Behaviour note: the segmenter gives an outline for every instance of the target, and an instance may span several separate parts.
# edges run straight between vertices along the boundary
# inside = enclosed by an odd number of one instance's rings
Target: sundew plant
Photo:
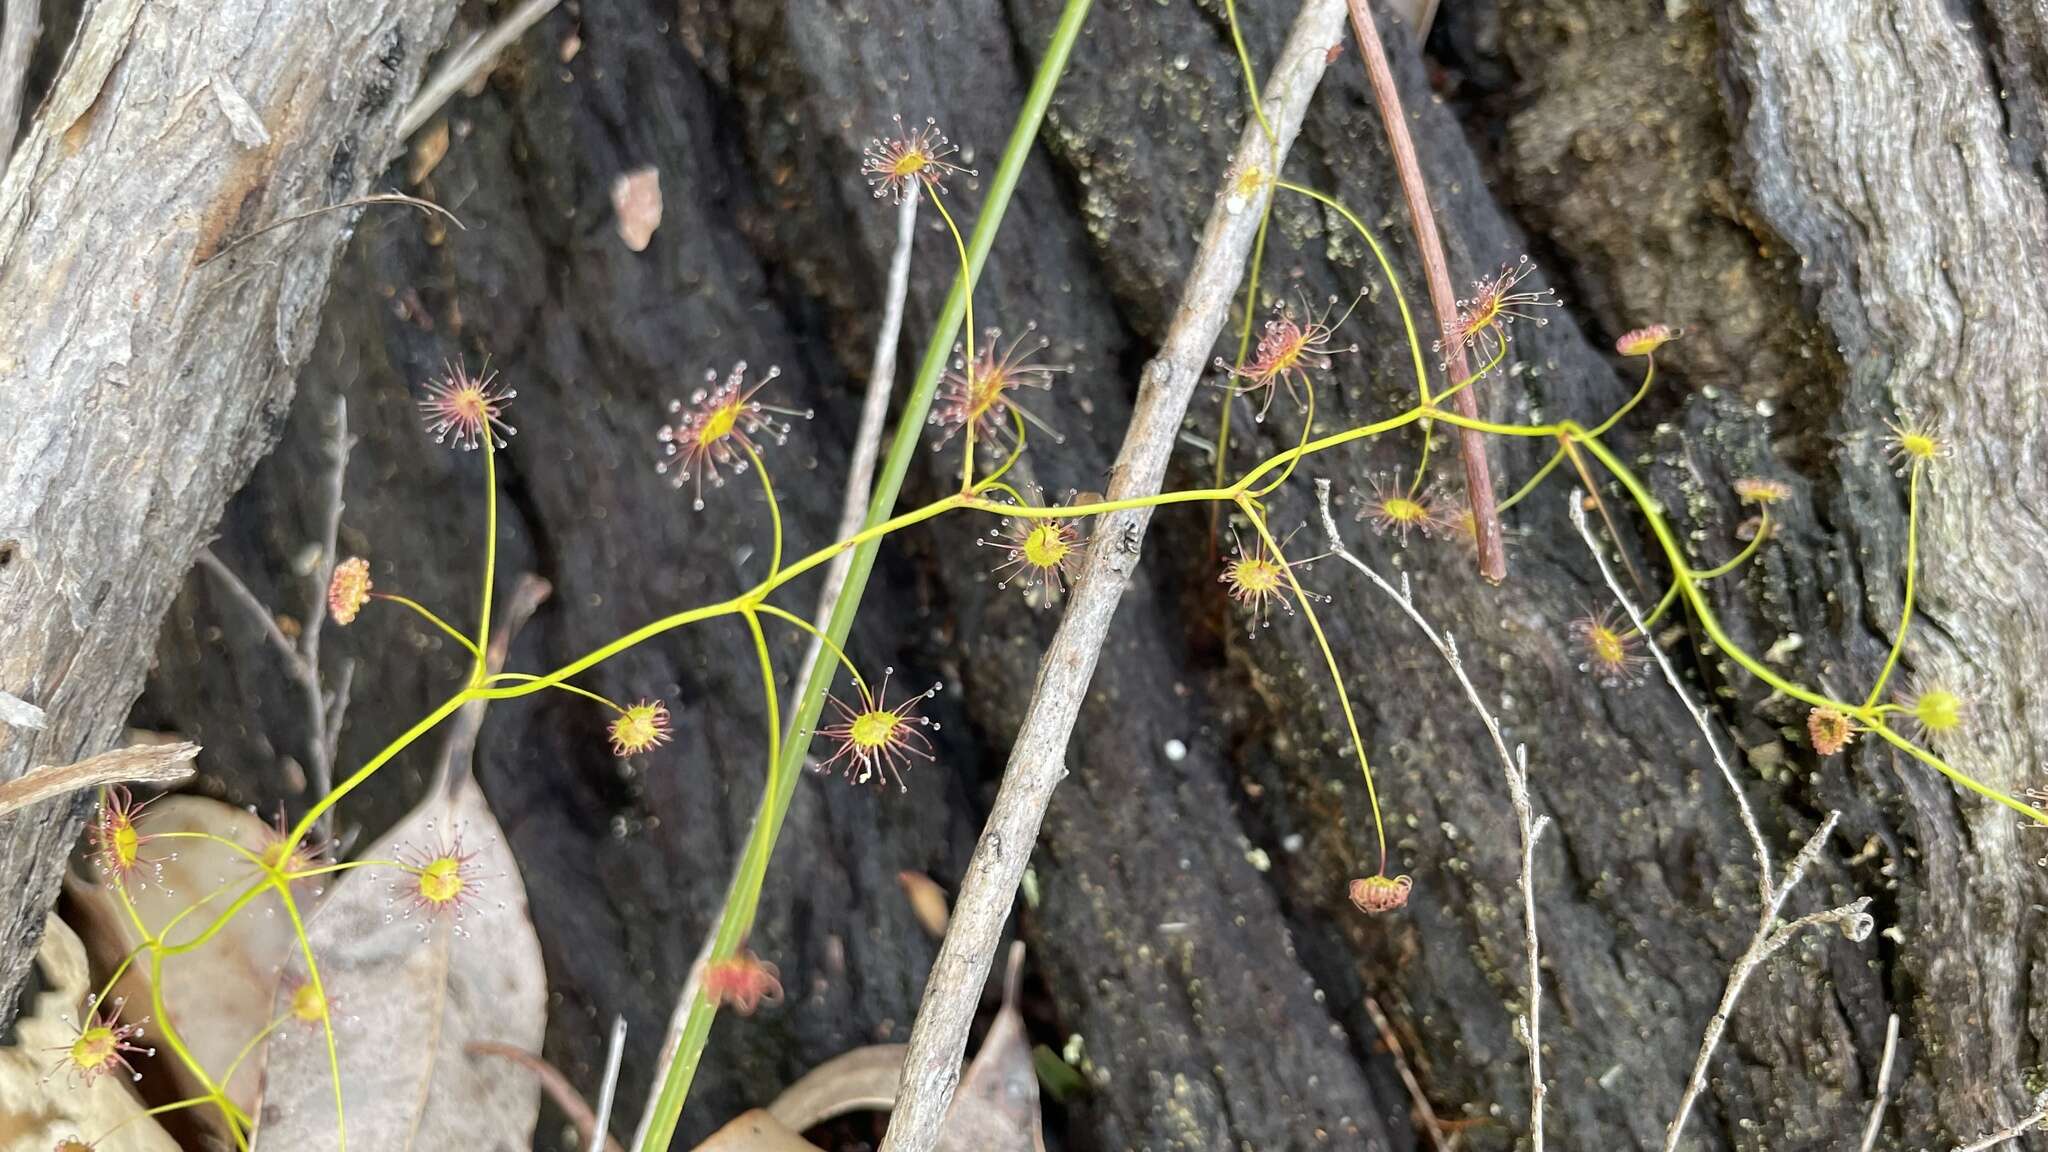
[[[947,205],[947,184],[969,174],[934,119],[896,120],[865,154],[863,171],[880,201],[928,205],[942,217],[958,276],[907,395],[863,528],[806,555],[786,555],[774,474],[777,451],[808,413],[778,403],[779,372],[740,361],[714,369],[659,417],[647,464],[673,480],[686,507],[700,510],[738,484],[756,486],[766,508],[767,573],[733,597],[676,609],[553,669],[492,672],[487,659],[497,578],[497,457],[512,447],[517,392],[495,373],[453,364],[417,396],[426,442],[481,456],[483,539],[478,617],[461,625],[372,580],[363,558],[334,563],[327,599],[333,621],[346,626],[363,611],[412,611],[473,657],[469,677],[308,808],[262,852],[203,833],[151,833],[148,813],[119,788],[104,793],[90,832],[93,860],[144,940],[110,977],[58,1068],[82,1078],[131,1073],[126,1058],[143,1047],[144,1013],[108,1000],[115,982],[134,965],[159,976],[166,961],[200,946],[269,893],[293,924],[306,980],[235,1062],[254,1057],[271,1031],[297,1020],[325,1033],[342,1145],[348,1146],[334,1018],[304,926],[310,896],[297,882],[355,868],[385,871],[407,916],[455,921],[489,888],[459,837],[416,845],[395,859],[335,861],[316,831],[333,808],[469,703],[568,692],[606,715],[610,749],[619,756],[657,754],[673,733],[670,704],[657,698],[611,700],[581,683],[586,672],[677,628],[743,628],[758,662],[767,749],[759,811],[678,1042],[662,1070],[641,1152],[668,1147],[717,1011],[780,999],[775,967],[746,948],[769,862],[804,761],[899,797],[936,755],[923,707],[940,689],[868,663],[845,645],[878,546],[945,516],[978,519],[991,577],[1050,610],[1058,606],[1088,549],[1107,545],[1094,523],[1111,512],[1185,504],[1211,506],[1229,526],[1214,587],[1255,637],[1263,627],[1305,628],[1315,641],[1373,812],[1372,872],[1351,879],[1348,896],[1362,915],[1398,914],[1418,885],[1389,858],[1383,809],[1401,801],[1378,793],[1338,651],[1325,635],[1305,551],[1274,526],[1269,504],[1310,459],[1334,468],[1368,441],[1392,440],[1412,452],[1413,467],[1369,476],[1358,505],[1366,527],[1404,547],[1451,546],[1476,534],[1475,513],[1431,481],[1430,462],[1446,429],[1544,441],[1555,450],[1498,505],[1508,513],[1561,468],[1598,493],[1609,479],[1627,501],[1603,515],[1644,525],[1664,568],[1664,590],[1644,629],[1680,608],[1719,652],[1771,690],[1806,706],[1813,749],[1830,756],[1857,739],[1882,741],[1978,796],[2048,825],[2048,815],[1955,769],[1938,749],[1974,716],[1952,688],[1936,681],[1892,683],[1913,620],[1920,512],[1945,451],[1940,427],[1915,413],[1898,413],[1888,439],[1910,509],[1904,604],[1888,657],[1862,690],[1844,698],[1789,679],[1734,642],[1720,625],[1704,589],[1768,548],[1780,483],[1742,481],[1736,495],[1757,510],[1749,536],[1724,564],[1695,569],[1649,488],[1604,441],[1656,385],[1658,349],[1681,333],[1658,322],[1621,336],[1615,353],[1640,366],[1640,386],[1619,408],[1542,423],[1501,423],[1460,414],[1448,401],[1506,375],[1519,327],[1542,324],[1557,301],[1522,257],[1479,279],[1454,315],[1435,327],[1419,322],[1380,240],[1349,205],[1280,173],[1277,161],[1218,175],[1226,199],[1263,215],[1230,356],[1218,360],[1212,384],[1223,397],[1213,483],[1126,499],[1050,498],[1008,480],[1020,459],[1054,442],[1065,367],[1042,360],[1048,339],[1021,318],[1029,301],[973,298],[975,284],[1088,3],[1069,3],[969,235]],[[1340,219],[1373,254],[1377,281],[1352,285],[1349,298],[1268,300],[1262,278],[1265,221],[1280,196],[1314,200]],[[1355,309],[1386,306],[1399,314],[1413,377],[1412,403],[1369,422],[1316,436],[1317,401],[1334,362],[1356,349],[1344,332]],[[252,865],[254,875],[199,898],[167,924],[145,925],[131,898],[178,836],[216,840]],[[1602,605],[1557,630],[1587,675],[1617,692],[1641,682],[1649,638],[1614,607]],[[148,1038],[185,1064],[203,1093],[153,1109],[216,1108],[239,1149],[250,1147],[254,1122],[224,1091],[236,1067],[202,1068],[171,1025],[155,978]],[[825,654],[785,719],[769,632],[803,632]],[[913,456],[941,452],[959,485],[920,507],[897,511],[894,500]],[[846,555],[853,561],[845,593],[818,619],[789,602],[790,585]],[[1229,417],[1238,400],[1292,445],[1260,460],[1237,460],[1229,449]],[[1250,61],[1238,40],[1251,116],[1274,141]],[[170,933],[190,919],[206,926],[174,945]]]

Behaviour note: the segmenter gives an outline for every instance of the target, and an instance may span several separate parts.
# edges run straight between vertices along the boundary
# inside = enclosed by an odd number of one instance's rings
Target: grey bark
[[[2008,142],[2008,114],[1982,31],[1960,23],[1940,0],[1893,0],[1883,5],[1813,5],[1746,0],[1728,12],[1725,35],[1745,100],[1735,117],[1758,211],[1801,257],[1802,277],[1848,364],[1837,465],[1847,492],[1879,499],[1899,488],[1881,454],[1880,422],[1901,408],[1942,429],[1954,445],[1923,500],[1921,620],[1906,653],[1909,668],[1942,677],[1987,710],[1951,754],[1961,770],[2013,793],[2039,782],[2048,754],[2048,698],[2033,689],[2048,658],[2048,616],[2038,592],[2048,580],[2048,472],[2048,391],[2037,368],[2048,353],[2048,202],[2038,172],[2021,163]],[[2018,821],[1985,805],[1955,802],[1946,786],[1908,768],[1900,775],[1913,805],[1912,835],[1929,846],[1927,890],[1904,911],[1906,970],[1944,993],[1921,1004],[1915,1029],[1930,1040],[1974,1034],[1978,1042],[1929,1044],[1927,1072],[1957,1089],[1937,1096],[1938,1115],[1958,1135],[2022,1113],[2031,1103],[2019,1070],[2040,1059],[2033,1029],[2048,983],[2037,959],[2042,923],[2015,913],[2042,899],[2041,869]],[[1874,622],[1897,618],[1899,553],[1889,547],[1870,550],[1860,608]],[[1967,955],[1970,980],[1950,986],[1949,973]]]
[[[1852,692],[1883,660],[1903,562],[1903,488],[1882,461],[1880,421],[1904,398],[1959,415],[1968,379],[2015,406],[1964,422],[1932,504],[1983,510],[1994,545],[1929,522],[1929,641],[1963,628],[1982,721],[2040,706],[2022,661],[2037,609],[2025,600],[1985,639],[1982,596],[1942,586],[2003,555],[2027,588],[2029,513],[1990,486],[2037,475],[2023,384],[1977,342],[1999,334],[2039,360],[2005,316],[2035,306],[2031,256],[1969,245],[2028,227],[2039,148],[2017,68],[2045,58],[2031,6],[1995,0],[1965,29],[1908,0],[1873,5],[1904,32],[1865,27],[1872,74],[1846,66],[1847,14],[1800,29],[1818,6],[1525,0],[1444,6],[1434,43],[1442,102],[1411,45],[1391,50],[1461,281],[1533,248],[1571,308],[1516,343],[1522,371],[1486,394],[1502,417],[1602,414],[1633,389],[1603,353],[1615,334],[1650,320],[1684,324],[1664,385],[1611,441],[1648,473],[1702,565],[1738,547],[1729,480],[1754,473],[1794,484],[1781,531],[1755,565],[1713,587],[1733,634],[1798,678]],[[307,386],[317,399],[227,518],[219,550],[259,591],[313,535],[324,399],[345,391],[364,428],[343,537],[392,586],[459,616],[473,607],[480,470],[419,434],[404,386],[487,350],[520,389],[503,483],[506,567],[542,570],[562,594],[522,642],[521,667],[552,665],[666,610],[730,592],[761,565],[760,507],[734,486],[696,515],[651,470],[661,405],[713,365],[780,362],[787,404],[820,412],[771,458],[795,550],[831,534],[894,227],[857,176],[859,147],[895,113],[934,116],[986,164],[1054,16],[1050,0],[675,5],[654,0],[557,11],[509,53],[482,96],[449,104],[453,143],[425,189],[472,225],[437,245],[410,223],[371,221],[350,247]],[[1511,1026],[1526,995],[1514,817],[1481,727],[1445,704],[1441,661],[1372,590],[1321,585],[1416,894],[1402,917],[1361,921],[1343,894],[1371,831],[1311,645],[1283,622],[1248,645],[1219,600],[1205,514],[1162,512],[1121,605],[1031,863],[1040,900],[1017,916],[1034,958],[1027,1003],[1035,1040],[1078,1050],[1091,1089],[1049,1109],[1067,1149],[1406,1147],[1407,1096],[1375,1047],[1365,996],[1385,1006],[1430,1100],[1470,1148],[1503,1149],[1527,1126],[1525,1070]],[[2020,1118],[2048,1028],[2035,845],[1919,768],[1870,749],[1818,762],[1797,733],[1803,717],[1682,638],[1670,651],[1723,724],[1770,842],[1844,813],[1788,916],[1871,894],[1883,935],[1862,947],[1804,938],[1749,982],[1686,1130],[1698,1148],[1838,1148],[1866,1123],[1889,1015],[1903,1020],[1881,1147],[1951,1147]],[[1467,668],[1514,740],[1539,748],[1531,799],[1557,820],[1533,860],[1543,928],[1547,1143],[1572,1148],[1659,1147],[1726,979],[1754,930],[1756,878],[1740,819],[1689,715],[1659,687],[1614,696],[1578,672],[1565,625],[1604,593],[1550,492],[1511,515],[1512,580],[1491,591],[1442,543],[1395,548],[1346,520],[1347,544],[1380,571],[1408,573],[1429,616],[1489,658]],[[887,549],[852,651],[916,684],[944,677],[942,763],[885,799],[822,782],[799,789],[751,946],[782,967],[789,1005],[718,1029],[684,1125],[694,1138],[848,1047],[904,1036],[933,954],[892,879],[914,867],[950,886],[961,877],[1055,622],[989,582],[974,520],[912,532]],[[677,743],[630,766],[604,753],[601,716],[553,698],[493,713],[477,771],[522,861],[557,995],[547,1054],[580,1085],[598,1081],[612,1013],[631,1018],[621,1108],[638,1107],[668,1005],[709,925],[760,784],[760,690],[735,630],[673,636],[595,672],[588,686],[617,697],[666,694],[677,711]],[[1132,407],[1129,383],[1164,335],[1243,105],[1219,3],[1099,6],[977,300],[1006,329],[1034,316],[1078,369],[1045,409],[1069,444],[1034,443],[1024,481],[1096,490]],[[230,797],[267,806],[291,792],[268,770],[299,724],[256,630],[204,584],[189,585],[166,630],[146,719],[206,741]],[[1418,285],[1380,130],[1355,63],[1338,62],[1304,128],[1289,175],[1335,191],[1375,224]],[[462,661],[403,618],[373,611],[329,644],[371,664],[341,759],[356,764],[460,679]],[[1374,274],[1340,224],[1293,200],[1276,217],[1268,292],[1351,292]],[[1356,315],[1323,409],[1326,428],[1404,405],[1399,329],[1383,296]],[[644,254],[616,242],[605,193],[615,175],[661,166],[666,222]],[[420,785],[402,762],[343,807],[342,822],[381,828]],[[905,327],[915,345],[944,293],[943,236],[926,234]],[[1415,456],[1412,438],[1328,461],[1339,494]],[[1242,4],[1252,54],[1269,65],[1291,8]],[[1293,439],[1280,406],[1232,455],[1240,465]],[[1970,375],[1894,384],[1895,367],[1946,355]],[[2002,168],[1982,129],[1996,92],[2013,131]],[[905,499],[943,494],[958,474],[934,458]],[[1940,264],[1945,257],[1955,299],[1900,286]],[[1504,446],[1503,483],[1529,475],[1538,449]],[[1202,484],[1209,462],[1190,449],[1168,482]],[[2015,268],[2010,306],[1981,296],[2000,268]],[[1918,131],[1913,151],[1870,152],[1896,126]],[[1310,473],[1274,516],[1307,517]],[[1199,401],[1185,430],[1210,436],[1216,410]],[[964,180],[948,205],[971,217],[980,195]]]
[[[8,333],[0,386],[0,689],[43,709],[45,727],[0,729],[0,779],[21,775],[33,762],[70,762],[111,746],[145,680],[159,622],[226,501],[269,445],[287,412],[294,375],[310,354],[334,259],[350,232],[343,217],[313,220],[201,269],[197,264],[234,236],[273,217],[363,192],[388,159],[394,122],[451,10],[445,0],[377,0],[337,5],[106,0],[88,12],[63,68],[0,184],[0,329]],[[8,1018],[89,796],[44,804],[0,821],[0,1013]]]

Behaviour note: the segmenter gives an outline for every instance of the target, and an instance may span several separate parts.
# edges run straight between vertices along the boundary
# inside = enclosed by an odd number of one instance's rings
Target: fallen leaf
[[[634,252],[645,251],[662,219],[662,202],[658,170],[650,165],[621,175],[612,184],[611,195],[618,221],[618,234],[627,247]]]
[[[992,1022],[977,1053],[963,1077],[940,1134],[936,1152],[1044,1152],[1038,1083],[1030,1046],[1018,1003],[1024,957],[1024,944],[1012,943],[1006,968],[1003,1005]]]
[[[450,141],[450,128],[447,120],[442,117],[416,136],[411,151],[407,182],[415,187],[427,179],[446,155]]]
[[[424,802],[364,852],[363,859],[396,860],[408,847],[436,854],[458,836],[480,890],[459,921],[446,913],[420,920],[395,914],[392,870],[366,868],[347,871],[306,927],[334,1018],[349,1147],[379,1151],[530,1148],[541,1092],[530,1076],[514,1076],[464,1051],[470,1043],[492,1043],[534,1052],[543,1043],[546,1015],[545,972],[516,862],[471,773],[471,762],[484,704],[469,704],[452,722],[435,782]],[[256,1152],[302,1152],[340,1147],[326,1044],[319,1028],[282,1030],[268,1047]],[[512,635],[548,593],[546,583],[530,577],[516,589],[490,653],[492,671],[500,669]],[[297,958],[286,986],[306,977]]]
[[[44,984],[29,1010],[16,1021],[12,1044],[0,1047],[0,1147],[36,1152],[56,1147],[61,1140],[87,1141],[96,1152],[178,1152],[177,1144],[154,1119],[140,1114],[144,1111],[124,1076],[104,1075],[87,1085],[52,1069],[73,1041],[90,987],[90,975],[84,945],[63,921],[50,915],[35,959]],[[139,1019],[142,1013],[130,1011],[123,1020]],[[145,1024],[148,1036],[156,1036],[155,1028]]]
[[[787,1128],[800,1132],[850,1113],[862,1111],[891,1111],[899,1091],[902,1065],[907,1052],[907,1044],[879,1044],[851,1050],[820,1064],[783,1091],[769,1106],[768,1111]]]
[[[949,899],[943,889],[925,873],[907,870],[899,873],[897,879],[911,905],[913,913],[925,931],[934,939],[941,939],[945,935],[950,919]]]
[[[696,1148],[693,1152],[818,1152],[817,1147],[777,1120],[769,1112],[757,1109],[742,1114],[715,1133]]]
[[[273,992],[294,938],[276,894],[265,891],[204,944],[189,953],[166,957],[162,967],[164,1013],[200,1066],[218,1077],[271,1020]],[[129,900],[141,922],[155,932],[200,901],[226,890],[207,907],[217,907],[257,877],[255,865],[222,843],[183,837],[203,833],[227,839],[261,855],[272,838],[272,826],[245,809],[202,797],[176,794],[150,802],[137,819],[138,830],[149,837],[178,836],[149,844],[149,851],[164,850],[159,873],[129,887]],[[140,932],[114,892],[102,884],[72,876],[66,882],[79,930],[98,972],[108,973],[142,943]],[[176,1090],[161,1096],[166,1100],[205,1094],[206,1088],[175,1055],[163,1050],[147,1074],[166,1077]],[[150,964],[138,958],[113,989],[133,1006],[151,1004]],[[246,1111],[255,1105],[260,1082],[259,1070],[246,1059],[227,1083],[228,1097]],[[212,920],[201,909],[170,930],[165,942],[179,946],[197,938]],[[191,1119],[226,1140],[229,1134],[217,1109],[191,1109]],[[315,889],[307,883],[299,891],[309,898]]]
[[[1025,946],[1013,943],[1005,973],[1004,1002],[961,1081],[939,1137],[937,1152],[1045,1152],[1035,1062],[1018,1006]],[[767,1116],[781,1132],[799,1132],[855,1111],[891,1111],[898,1096],[905,1044],[872,1045],[849,1051],[815,1068],[785,1090],[767,1109]],[[758,1147],[769,1152],[779,1152],[781,1145],[716,1144],[716,1137],[695,1152],[737,1152]]]

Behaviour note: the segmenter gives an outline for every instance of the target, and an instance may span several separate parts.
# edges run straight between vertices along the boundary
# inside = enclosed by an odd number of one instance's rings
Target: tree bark
[[[393,124],[450,12],[444,0],[377,0],[339,5],[105,0],[88,13],[63,68],[0,182],[0,329],[9,333],[0,368],[0,656],[0,689],[42,710],[45,726],[0,728],[0,778],[14,778],[38,762],[68,763],[111,746],[145,680],[159,622],[206,535],[286,417],[294,375],[310,354],[334,259],[350,232],[344,214],[309,221],[205,264],[228,240],[275,217],[360,194],[389,158]],[[90,795],[45,803],[0,822],[0,1017],[8,1018]]]
[[[1881,664],[1901,595],[1905,491],[1882,458],[1882,421],[1901,403],[1947,417],[1956,446],[1928,503],[1924,613],[1910,666],[1960,665],[1978,706],[1966,769],[2013,787],[2041,761],[2039,531],[2040,180],[2039,13],[2019,0],[1991,0],[1966,28],[1932,0],[1829,6],[1528,0],[1444,7],[1433,47],[1446,101],[1398,33],[1388,46],[1460,280],[1534,249],[1571,308],[1515,342],[1520,372],[1484,389],[1496,417],[1598,417],[1634,389],[1605,355],[1614,334],[1653,320],[1685,325],[1663,385],[1611,441],[1646,470],[1702,566],[1738,548],[1732,478],[1762,474],[1794,485],[1781,528],[1756,563],[1713,587],[1732,634],[1795,678],[1853,694]],[[660,613],[737,589],[763,564],[759,504],[731,485],[697,514],[652,471],[661,407],[712,367],[780,362],[784,402],[819,413],[770,457],[794,551],[830,534],[893,231],[858,177],[860,147],[898,111],[986,151],[999,140],[1058,7],[1049,0],[646,4],[557,11],[500,64],[484,94],[447,108],[454,143],[422,187],[472,225],[444,239],[372,220],[350,246],[305,385],[312,399],[228,517],[218,550],[265,595],[312,532],[321,409],[340,390],[363,419],[343,548],[373,557],[380,581],[458,615],[473,608],[481,468],[433,448],[414,423],[406,385],[486,351],[517,386],[501,567],[541,571],[562,593],[514,653],[519,666],[553,664]],[[1483,729],[1454,706],[1438,657],[1378,595],[1329,565],[1314,570],[1415,894],[1403,915],[1362,920],[1344,881],[1371,868],[1371,822],[1305,630],[1284,620],[1249,642],[1219,598],[1205,512],[1159,514],[1079,720],[1032,864],[1033,1037],[1078,1054],[1090,1088],[1052,1109],[1053,1138],[1071,1149],[1408,1147],[1407,1100],[1362,1005],[1384,1005],[1432,1103],[1470,1148],[1509,1148],[1527,1123],[1523,1055],[1511,1029],[1524,992],[1514,818]],[[1553,1147],[1658,1147],[1725,979],[1754,927],[1756,880],[1733,805],[1682,706],[1657,687],[1605,692],[1579,671],[1566,626],[1605,593],[1563,514],[1557,488],[1512,510],[1510,582],[1488,589],[1452,544],[1392,546],[1344,520],[1351,546],[1380,571],[1403,570],[1529,755],[1535,806],[1557,821],[1536,855]],[[1904,1019],[1884,1147],[1956,1144],[2020,1116],[2048,1022],[2040,873],[2013,822],[1877,748],[1818,762],[1798,734],[1803,715],[1683,638],[1672,649],[1735,737],[1764,830],[1783,860],[1832,808],[1843,822],[1788,913],[1870,897],[1886,936],[1862,945],[1802,937],[1749,985],[1687,1130],[1697,1148],[1833,1148],[1864,1124],[1889,1013]],[[801,787],[750,946],[781,966],[790,1001],[776,1014],[720,1024],[684,1125],[697,1138],[818,1062],[865,1041],[903,1038],[934,952],[893,885],[899,869],[960,877],[1055,623],[986,576],[978,520],[941,521],[890,546],[850,651],[916,685],[943,677],[941,759],[902,796]],[[632,1023],[620,1108],[637,1111],[667,1006],[709,924],[761,781],[761,701],[741,632],[721,625],[672,636],[592,672],[591,689],[675,704],[677,743],[631,767],[604,753],[601,716],[565,698],[500,710],[483,736],[478,775],[522,862],[556,994],[548,1055],[579,1085],[595,1083],[613,1011]],[[1042,409],[1068,443],[1035,442],[1020,471],[1051,493],[1099,488],[1131,407],[1131,380],[1163,334],[1244,105],[1220,3],[1098,8],[979,294],[977,315],[1012,330],[1034,317],[1076,369]],[[198,582],[174,611],[142,718],[206,743],[234,800],[274,803],[298,711],[251,626]],[[1336,62],[1287,173],[1342,197],[1381,232],[1416,299],[1420,273],[1361,71]],[[461,677],[461,657],[406,618],[373,612],[333,641],[367,665],[342,760],[357,763]],[[1353,318],[1318,421],[1328,431],[1407,404],[1399,325],[1382,290]],[[1295,198],[1275,215],[1267,291],[1319,298],[1378,278],[1342,222]],[[1413,437],[1318,461],[1274,503],[1276,527],[1311,517],[1313,474],[1346,491],[1415,458]],[[619,172],[660,167],[665,220],[644,254],[618,242],[605,192]],[[906,331],[914,348],[945,290],[946,239],[922,235]],[[401,762],[343,808],[343,821],[381,828],[421,783]],[[1274,60],[1289,6],[1239,5],[1254,61]],[[1292,441],[1298,417],[1281,406],[1232,452],[1239,466]],[[1541,445],[1498,447],[1509,489],[1541,463]],[[905,500],[949,491],[958,466],[932,457]],[[1168,484],[1203,484],[1210,464],[1189,450]],[[1215,407],[1198,402],[1187,431],[1212,435]],[[948,205],[971,216],[979,194],[963,180]]]

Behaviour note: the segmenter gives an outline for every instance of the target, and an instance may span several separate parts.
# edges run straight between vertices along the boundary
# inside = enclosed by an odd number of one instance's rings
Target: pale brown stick
[[[1437,1152],[1449,1152],[1449,1144],[1432,1107],[1426,1097],[1387,1018],[1373,997],[1369,995],[1364,998],[1364,1005],[1395,1064],[1396,1070],[1411,1098],[1415,1118],[1427,1134]]]
[[[1418,244],[1439,333],[1454,323],[1459,311],[1428,193],[1407,124],[1406,116],[1368,0],[1348,0],[1351,20],[1389,142]],[[1484,433],[1464,427],[1459,436],[1482,576],[1498,584],[1506,577],[1505,552]],[[1459,415],[1477,419],[1476,382],[1459,390],[1451,400]],[[1455,381],[1462,381],[1470,371],[1463,349],[1447,341],[1448,360]]]
[[[1103,515],[1046,657],[994,803],[956,898],[951,924],[928,979],[909,1045],[902,1091],[881,1152],[932,1152],[959,1081],[962,1056],[978,1003],[1052,794],[1064,775],[1067,746],[1120,598],[1138,563],[1150,509],[1136,508]],[[1264,187],[1250,202],[1234,205],[1219,191],[1165,340],[1143,372],[1128,427],[1108,484],[1107,499],[1124,500],[1157,494],[1189,404],[1235,297],[1270,190]],[[1254,122],[1241,134],[1230,173],[1284,159],[1328,64],[1328,47],[1342,32],[1343,0],[1305,0],[1269,82],[1265,103],[1274,134]]]
[[[426,123],[436,111],[481,72],[493,65],[499,54],[558,5],[559,0],[529,0],[481,37],[457,51],[426,81],[400,120],[398,132],[400,139],[408,137]]]
[[[1437,630],[1416,606],[1406,574],[1397,589],[1345,547],[1330,506],[1331,481],[1319,477],[1314,483],[1321,520],[1332,554],[1360,572],[1397,604],[1440,653],[1487,730],[1502,765],[1512,807],[1516,815],[1521,849],[1519,884],[1523,908],[1527,1003],[1519,1029],[1530,1056],[1531,1152],[1543,1152],[1545,1138],[1544,1117],[1547,1088],[1544,1081],[1541,1048],[1541,1003],[1540,949],[1533,876],[1533,853],[1550,817],[1535,815],[1529,792],[1526,748],[1518,744],[1511,754],[1498,721],[1465,670],[1454,638]],[[1374,1015],[1383,1035],[1388,1028]],[[1411,1084],[1411,1091],[1419,1097],[1419,1089]]]
[[[1894,1012],[1889,1018],[1877,1079],[1878,1093],[1870,1111],[1860,1146],[1859,1152],[1872,1152],[1882,1128],[1883,1116],[1889,1100],[1889,1084],[1899,1037],[1900,1017]]]
[[[90,787],[122,783],[138,783],[166,786],[184,782],[194,774],[191,762],[201,749],[199,745],[190,742],[164,745],[135,745],[117,749],[66,766],[39,766],[18,778],[0,784],[0,816],[51,798]]]
[[[2048,1092],[2044,1092],[2035,1098],[2035,1111],[2014,1124],[1955,1149],[1955,1152],[1983,1152],[2020,1136],[2048,1122]]]

